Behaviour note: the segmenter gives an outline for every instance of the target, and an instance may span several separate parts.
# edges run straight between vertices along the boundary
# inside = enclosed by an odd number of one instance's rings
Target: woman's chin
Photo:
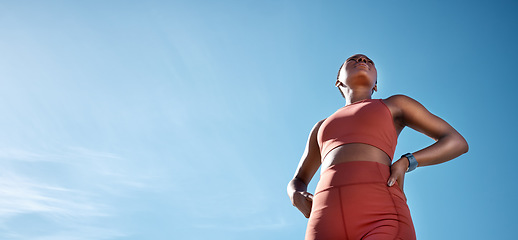
[[[349,75],[347,79],[346,80],[346,84],[350,86],[353,85],[369,85],[374,84],[375,80],[376,79],[373,79],[371,75],[367,74],[369,73],[365,71],[358,71],[353,75]]]

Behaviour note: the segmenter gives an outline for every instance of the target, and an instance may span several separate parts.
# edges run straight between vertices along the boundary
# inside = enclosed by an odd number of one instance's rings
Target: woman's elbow
[[[457,142],[458,147],[461,153],[462,154],[467,153],[469,150],[469,145],[465,139],[464,137],[459,134],[459,136]]]
[[[447,137],[443,138],[449,147],[448,148],[451,154],[455,157],[457,157],[469,151],[469,146],[467,142],[463,136],[457,132],[456,131],[447,135]],[[441,140],[442,139],[438,140],[441,141]]]

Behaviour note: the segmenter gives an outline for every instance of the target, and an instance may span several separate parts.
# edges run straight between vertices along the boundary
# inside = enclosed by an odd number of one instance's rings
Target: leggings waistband
[[[331,166],[323,171],[321,175],[316,189],[315,194],[330,188],[353,184],[374,183],[382,183],[386,184],[390,175],[390,167],[381,163],[369,161],[353,161],[349,162],[346,162]]]

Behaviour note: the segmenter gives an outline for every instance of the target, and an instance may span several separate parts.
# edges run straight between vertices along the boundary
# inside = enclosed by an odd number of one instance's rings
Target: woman
[[[288,194],[293,204],[309,219],[306,234],[306,240],[359,239],[381,240],[390,239],[416,239],[414,228],[403,190],[405,173],[417,167],[438,164],[452,159],[468,151],[468,145],[465,139],[445,121],[431,113],[415,100],[403,95],[395,95],[385,99],[372,99],[371,95],[377,90],[377,71],[372,60],[362,54],[356,54],[347,59],[339,71],[336,84],[346,101],[346,105],[327,118],[317,123],[311,131],[304,153],[296,170],[295,175],[288,185]],[[437,141],[433,144],[416,152],[406,154],[392,163],[398,136],[405,126],[423,133]],[[321,164],[322,171],[314,196],[307,192],[307,186]]]

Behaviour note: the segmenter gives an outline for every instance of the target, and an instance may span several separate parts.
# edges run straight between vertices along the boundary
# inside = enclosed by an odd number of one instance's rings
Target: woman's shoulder
[[[317,130],[318,132],[318,130],[322,124],[327,118],[325,118],[321,120],[316,123],[313,128]]]
[[[395,102],[393,103],[404,102],[413,101],[417,102],[416,100],[406,95],[400,94],[396,94],[384,99],[381,99],[385,102]]]
[[[403,107],[410,105],[421,105],[418,101],[406,95],[400,94],[395,94],[397,95],[393,95],[385,99],[382,99],[382,101],[386,104],[391,106],[400,108]]]
[[[384,103],[391,109],[391,111],[397,115],[401,114],[416,113],[424,113],[428,111],[421,103],[414,99],[408,96],[400,94],[399,94],[391,96],[385,99],[383,99]]]
[[[387,106],[390,110],[394,116],[400,116],[405,112],[409,111],[413,111],[417,109],[424,108],[418,101],[408,96],[401,94],[396,94],[398,95],[393,95],[387,98],[382,100]]]

